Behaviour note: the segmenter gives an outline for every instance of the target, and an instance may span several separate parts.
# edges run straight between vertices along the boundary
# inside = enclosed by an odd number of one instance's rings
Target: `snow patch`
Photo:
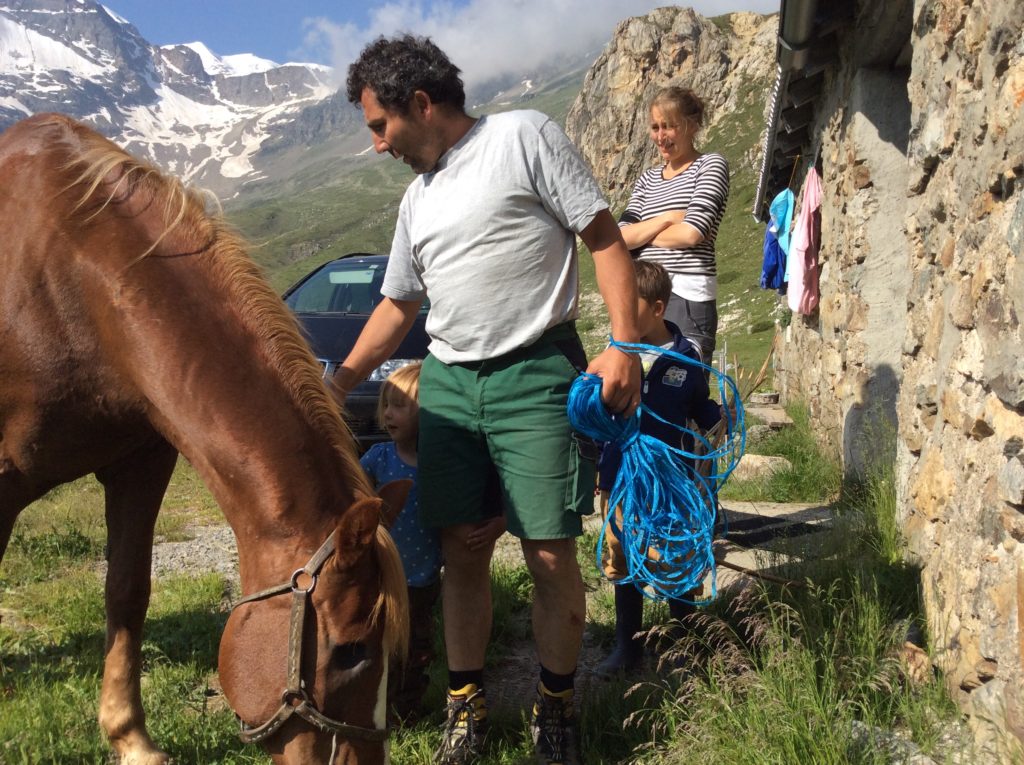
[[[183,45],[199,55],[205,70],[209,75],[240,76],[264,72],[278,67],[277,63],[248,53],[229,55],[221,57],[210,50],[204,43],[197,41]],[[166,48],[173,48],[178,46],[162,46]]]
[[[27,28],[4,16],[0,16],[0,72],[8,73],[17,72],[30,72],[42,70],[60,70],[67,71],[84,79],[98,79],[106,75],[112,75],[117,70],[112,66],[103,66],[88,60],[70,47]]]

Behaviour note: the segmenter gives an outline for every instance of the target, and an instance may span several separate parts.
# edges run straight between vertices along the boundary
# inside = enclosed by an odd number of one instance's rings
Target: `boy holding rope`
[[[643,374],[641,398],[644,409],[639,430],[677,448],[681,445],[681,433],[673,424],[682,426],[692,419],[703,429],[711,428],[723,418],[718,404],[711,399],[707,379],[698,367],[685,365],[670,357],[650,353],[641,355]],[[649,261],[634,261],[639,294],[638,327],[644,344],[659,347],[701,362],[701,353],[698,343],[683,336],[676,325],[663,318],[672,292],[671,278],[662,266]],[[643,641],[636,636],[642,629],[644,595],[633,582],[615,585],[616,648],[598,667],[598,673],[605,677],[638,669],[643,659]],[[599,464],[598,484],[602,514],[607,517],[609,496],[623,457],[617,443],[605,444]],[[614,533],[608,533],[602,557],[604,573],[615,584],[628,576],[627,562],[621,543]],[[694,606],[685,600],[669,599],[671,619],[680,620],[693,612]],[[619,524],[621,529],[621,508],[616,508]],[[668,422],[659,421],[651,412]]]

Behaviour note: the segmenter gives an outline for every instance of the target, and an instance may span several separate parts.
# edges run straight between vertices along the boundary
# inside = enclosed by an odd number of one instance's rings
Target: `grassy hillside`
[[[316,266],[345,253],[357,251],[388,253],[401,196],[413,176],[407,166],[387,156],[366,155],[346,158],[323,148],[309,150],[316,156],[303,159],[302,167],[292,177],[251,193],[245,200],[227,206],[228,217],[253,244],[253,256],[267,271],[274,286],[282,290]],[[574,71],[548,83],[529,98],[512,104],[496,104],[483,107],[481,112],[490,113],[515,108],[529,108],[544,112],[562,123],[582,84],[585,71]]]
[[[297,191],[228,212],[229,218],[254,244],[252,255],[267,271],[275,288],[283,289],[317,265],[349,252],[358,251],[388,253],[400,198],[411,176],[407,167],[387,156],[379,157],[375,155],[351,161],[332,185]]]

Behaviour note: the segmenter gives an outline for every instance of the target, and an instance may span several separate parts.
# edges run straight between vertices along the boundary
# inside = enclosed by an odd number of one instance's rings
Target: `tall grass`
[[[908,681],[897,654],[910,624],[922,622],[917,570],[890,553],[897,541],[888,536],[895,521],[895,492],[891,480],[875,474],[858,483],[856,495],[846,495],[844,511],[833,528],[810,543],[813,547],[777,572],[802,585],[791,587],[758,581],[724,604],[692,619],[691,632],[670,650],[666,663],[686,668],[651,684],[664,695],[661,706],[639,709],[629,723],[650,731],[650,741],[639,748],[637,762],[677,763],[706,760],[731,763],[890,763],[886,742],[898,731],[898,738],[927,752],[933,751],[945,726],[957,713],[937,675],[918,687]],[[876,737],[857,736],[858,729],[883,732]]]
[[[936,748],[940,732],[958,718],[938,676],[917,687],[906,679],[895,653],[909,624],[922,624],[917,571],[903,562],[895,522],[895,497],[891,475],[875,471],[844,487],[832,529],[814,536],[813,545],[780,572],[805,586],[756,585],[721,597],[692,621],[683,637],[661,643],[659,672],[602,684],[592,681],[579,709],[584,756],[589,765],[669,765],[704,761],[722,763],[878,763],[891,761],[884,739],[893,732],[943,761],[950,751]],[[101,575],[102,536],[92,512],[60,515],[65,504],[84,505],[71,489],[32,509],[0,570],[4,587],[0,642],[0,763],[97,763],[110,752],[96,721],[104,635]],[[156,582],[143,645],[143,698],[154,739],[180,763],[270,763],[260,749],[240,744],[234,717],[217,688],[216,653],[225,618],[222,577],[212,575],[171,577]],[[488,673],[501,671],[507,657],[530,646],[531,578],[518,562],[503,562],[492,571],[495,614]],[[441,659],[435,664],[421,722],[397,730],[392,740],[392,761],[398,765],[429,763],[442,723],[446,674]],[[594,570],[594,533],[582,537],[579,554],[590,596],[587,639],[610,645],[614,619],[609,587]],[[488,764],[519,765],[533,760],[524,709],[495,716]],[[184,465],[173,478],[171,514],[207,522],[207,500]],[[665,607],[646,609],[649,627],[666,621]],[[37,554],[52,564],[41,568],[24,562]],[[92,484],[81,485],[88,506],[94,500]]]

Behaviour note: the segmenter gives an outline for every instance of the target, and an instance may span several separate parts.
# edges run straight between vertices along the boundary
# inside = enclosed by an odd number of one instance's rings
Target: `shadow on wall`
[[[846,414],[843,429],[843,464],[845,473],[864,477],[875,467],[894,465],[896,457],[896,437],[898,428],[897,403],[900,390],[900,378],[891,366],[883,364],[876,367],[860,392],[859,402],[850,407]]]

